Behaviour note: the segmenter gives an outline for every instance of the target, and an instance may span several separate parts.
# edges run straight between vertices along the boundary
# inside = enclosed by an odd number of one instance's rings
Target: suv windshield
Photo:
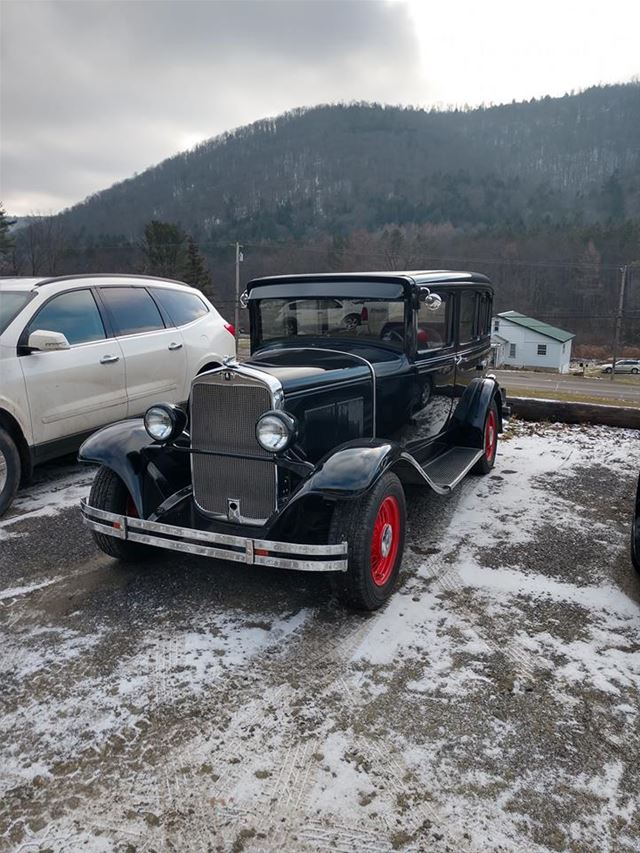
[[[356,340],[366,342],[377,341],[401,350],[404,346],[404,302],[396,300],[340,299],[340,298],[263,299],[258,302],[257,310],[259,322],[258,337],[263,342],[294,337],[326,337]]]
[[[10,291],[0,290],[0,334],[4,331],[25,305],[30,301],[32,294],[30,291]]]

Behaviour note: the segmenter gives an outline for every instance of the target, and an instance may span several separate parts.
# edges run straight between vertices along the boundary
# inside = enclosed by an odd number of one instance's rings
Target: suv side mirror
[[[29,335],[27,347],[32,350],[41,351],[57,351],[70,349],[70,345],[66,337],[63,333],[45,330],[36,330]]]

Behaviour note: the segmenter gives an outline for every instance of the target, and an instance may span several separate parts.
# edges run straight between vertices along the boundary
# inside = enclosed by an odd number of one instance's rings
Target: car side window
[[[114,327],[115,334],[120,336],[146,332],[165,328],[160,312],[153,299],[146,289],[139,287],[102,287],[100,291],[100,296],[108,308]]]
[[[476,337],[476,307],[477,301],[475,292],[465,291],[460,294],[459,299],[459,319],[458,342],[463,343],[471,341]]]
[[[89,289],[65,292],[54,297],[34,316],[27,329],[27,338],[33,331],[40,330],[52,331],[64,334],[71,345],[106,339],[106,335],[102,319],[93,295]]]
[[[419,351],[426,351],[446,347],[452,343],[451,336],[450,308],[451,304],[450,294],[440,294],[442,301],[437,310],[429,309],[425,303],[421,301],[417,314],[417,347]]]
[[[207,314],[210,310],[197,294],[168,289],[152,288],[153,296],[161,305],[176,326],[183,326]]]
[[[486,292],[478,294],[478,318],[476,330],[476,336],[480,337],[490,335],[491,331],[492,313],[492,299],[490,293]],[[499,320],[498,322],[495,331],[499,331]]]

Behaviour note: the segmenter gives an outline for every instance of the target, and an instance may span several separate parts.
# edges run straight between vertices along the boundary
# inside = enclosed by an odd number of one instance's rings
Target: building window
[[[511,358],[515,358],[516,356],[516,345],[515,343],[511,343],[509,347],[509,357]]]
[[[546,356],[547,354],[547,345],[545,344],[538,344],[537,347],[537,354],[540,356]]]
[[[496,320],[495,318],[493,326],[493,330],[494,332],[498,332],[500,327],[500,322],[497,318]]]

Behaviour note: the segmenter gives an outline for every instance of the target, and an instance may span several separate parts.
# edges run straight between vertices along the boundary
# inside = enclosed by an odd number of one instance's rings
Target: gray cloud
[[[502,102],[628,79],[640,71],[636,44],[640,23],[640,4],[623,0],[585,0],[579,5],[548,0],[520,6],[511,0],[459,0],[445,4],[421,0],[77,0],[2,0],[0,107],[2,123],[2,191],[7,209],[18,214],[61,208],[219,132],[298,106],[352,99],[414,104]]]
[[[10,211],[24,214],[34,207],[53,210],[74,202],[197,141],[243,123],[299,105],[338,100],[367,99],[400,102],[425,99],[417,64],[415,35],[407,10],[403,5],[380,2],[254,2],[166,2],[17,2],[6,0],[3,4],[2,84],[3,156],[2,182],[5,204]]]

